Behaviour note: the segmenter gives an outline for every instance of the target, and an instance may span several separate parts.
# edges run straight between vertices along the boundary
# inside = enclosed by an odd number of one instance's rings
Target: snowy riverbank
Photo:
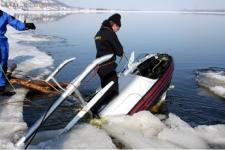
[[[39,78],[44,75],[50,72],[47,68],[53,66],[53,59],[45,53],[40,51],[35,47],[31,46],[27,46],[18,44],[19,41],[24,40],[34,41],[41,40],[47,40],[43,39],[34,38],[31,33],[27,31],[22,34],[17,34],[19,33],[10,27],[7,35],[9,39],[10,50],[9,55],[10,53],[9,60],[9,64],[15,63],[17,64],[17,68],[15,72],[19,72],[22,71],[19,76],[28,75],[34,70],[38,70],[40,74]],[[22,88],[16,89],[17,94],[11,97],[0,97],[0,129],[1,133],[0,138],[0,149],[6,148],[10,149],[14,148],[14,142],[17,141],[20,136],[27,128],[27,126],[23,119],[23,103],[27,90]],[[17,75],[19,74],[14,74]]]

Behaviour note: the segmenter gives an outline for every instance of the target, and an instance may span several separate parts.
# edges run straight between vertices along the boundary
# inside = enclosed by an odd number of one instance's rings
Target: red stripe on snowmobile
[[[174,67],[174,66],[173,62],[172,62],[167,70],[164,74],[157,82],[147,93],[136,105],[129,113],[129,115],[131,115],[141,110],[143,110],[148,109],[155,100],[160,96],[162,96],[158,94],[163,94],[163,92],[162,92],[166,87],[172,78],[172,74]]]

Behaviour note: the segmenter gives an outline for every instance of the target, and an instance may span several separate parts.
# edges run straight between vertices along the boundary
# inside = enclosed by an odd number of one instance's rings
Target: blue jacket
[[[8,41],[6,36],[5,35],[5,34],[7,30],[7,26],[8,24],[10,25],[17,30],[22,31],[26,29],[26,24],[16,19],[12,16],[0,10],[0,68],[0,87],[4,87],[6,84],[6,79],[4,74],[3,71],[3,69],[5,73],[7,70],[7,65],[9,49]]]
[[[26,29],[25,23],[22,22],[16,19],[14,19],[16,18],[6,13],[1,10],[0,11],[0,38],[6,38],[5,35],[5,34],[7,30],[7,24],[11,25],[11,26],[17,30],[22,31]]]

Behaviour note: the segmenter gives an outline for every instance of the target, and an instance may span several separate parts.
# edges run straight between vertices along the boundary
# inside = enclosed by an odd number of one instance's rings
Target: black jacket
[[[117,66],[116,61],[115,63],[116,58],[116,54],[118,56],[122,56],[123,54],[123,48],[115,32],[111,28],[108,20],[105,20],[102,24],[101,28],[100,29],[97,33],[95,37],[95,42],[97,51],[96,58],[109,54],[114,54],[113,58],[108,61],[109,62],[104,63],[101,65],[100,66],[99,72],[102,74],[107,74],[115,70]]]

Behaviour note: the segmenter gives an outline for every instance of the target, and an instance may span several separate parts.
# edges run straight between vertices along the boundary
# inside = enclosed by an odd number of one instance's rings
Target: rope
[[[123,57],[126,58],[127,62],[129,62],[129,60],[125,53],[124,52]]]
[[[115,63],[115,61],[111,61],[97,66],[95,67],[94,72],[88,80],[84,81],[83,82],[82,86],[87,86],[87,82],[88,84],[91,80],[96,78],[97,76],[97,71],[101,68],[109,65]],[[4,103],[0,103],[0,105],[5,105],[9,104],[11,105],[17,103],[24,102],[28,102],[34,105],[37,105],[34,107],[44,108],[44,106],[42,105],[34,104],[30,99],[26,98],[25,97],[24,101],[10,102]],[[16,92],[16,91],[15,87],[11,84],[9,79],[3,69],[2,66],[0,67],[6,79],[12,88],[13,88],[14,92]],[[63,92],[59,90],[54,86],[48,82],[45,82],[47,81],[41,79],[40,81],[42,81],[49,85],[52,88],[56,91],[60,93],[61,95]],[[30,78],[30,80],[28,80],[28,82],[34,78],[36,78],[31,76],[30,76],[22,74],[22,73],[17,72],[17,74],[24,76],[27,78]],[[119,65],[124,57],[127,61],[129,61],[125,54],[121,57],[121,58],[119,62]],[[29,106],[28,104],[27,106]]]
[[[2,65],[0,65],[0,68],[6,79],[9,84],[13,89],[16,94],[16,90],[14,86],[10,83],[9,79],[6,74],[2,67]]]
[[[47,84],[56,91],[61,94],[64,93],[59,90],[54,86],[48,82],[42,79],[38,79],[41,81],[45,82]],[[37,78],[35,77],[34,77],[22,74],[23,73],[17,73],[17,74],[27,77],[25,78],[29,78],[30,79],[26,82],[28,83],[33,80],[36,80],[33,78]],[[11,86],[13,87],[13,86],[9,81],[9,79],[7,79]],[[15,88],[14,89],[15,91]]]
[[[96,78],[97,77],[97,73],[100,68],[110,65],[114,63],[115,63],[114,59],[113,61],[110,61],[106,63],[101,64],[96,66],[92,72],[94,72],[94,73],[91,77],[91,78],[85,81],[84,80],[82,85],[84,86],[87,86],[87,82],[88,84],[90,80],[91,82],[91,80]]]
[[[155,69],[160,65],[162,61],[168,61],[168,58],[164,57],[160,58],[158,63],[153,67],[152,72],[155,72]]]
[[[94,70],[94,73],[91,77],[91,78],[85,81],[83,81],[83,86],[87,86],[87,82],[88,84],[91,80],[96,78],[97,76],[97,71],[101,68],[109,65],[115,63],[115,61],[109,61],[111,62],[104,63],[96,66]],[[46,80],[39,79],[42,81],[46,83],[56,91],[60,93],[61,95],[63,92],[59,90],[51,84],[50,83],[45,81]],[[37,77],[27,75],[17,72],[16,74],[23,76],[30,79],[31,80],[35,80],[33,79]],[[119,64],[120,64],[124,56],[125,59],[126,58],[127,61],[129,61],[125,54],[124,53],[119,62]],[[10,84],[10,85],[14,90],[15,92],[15,90],[14,86],[10,83],[8,77],[7,79]],[[5,71],[4,74],[6,77]],[[2,67],[1,69],[3,70]]]
[[[42,81],[46,83],[56,91],[60,93],[61,95],[63,92],[59,90],[51,84],[48,82],[44,80],[39,80]]]
[[[97,75],[97,71],[101,68],[109,65],[115,63],[114,59],[113,61],[110,61],[106,63],[101,64],[96,66],[94,70],[94,75],[92,75],[92,77],[88,80],[84,82],[83,86],[86,86],[87,83],[93,79],[95,79]],[[128,61],[126,62],[129,62],[129,60],[125,53],[124,53],[122,57],[120,59],[118,63],[119,65],[121,63],[123,58],[124,58]]]
[[[106,63],[101,63],[103,64],[98,65],[94,68],[96,68],[96,72],[97,71],[101,68],[109,65],[115,63],[114,59],[113,61],[110,61]]]

